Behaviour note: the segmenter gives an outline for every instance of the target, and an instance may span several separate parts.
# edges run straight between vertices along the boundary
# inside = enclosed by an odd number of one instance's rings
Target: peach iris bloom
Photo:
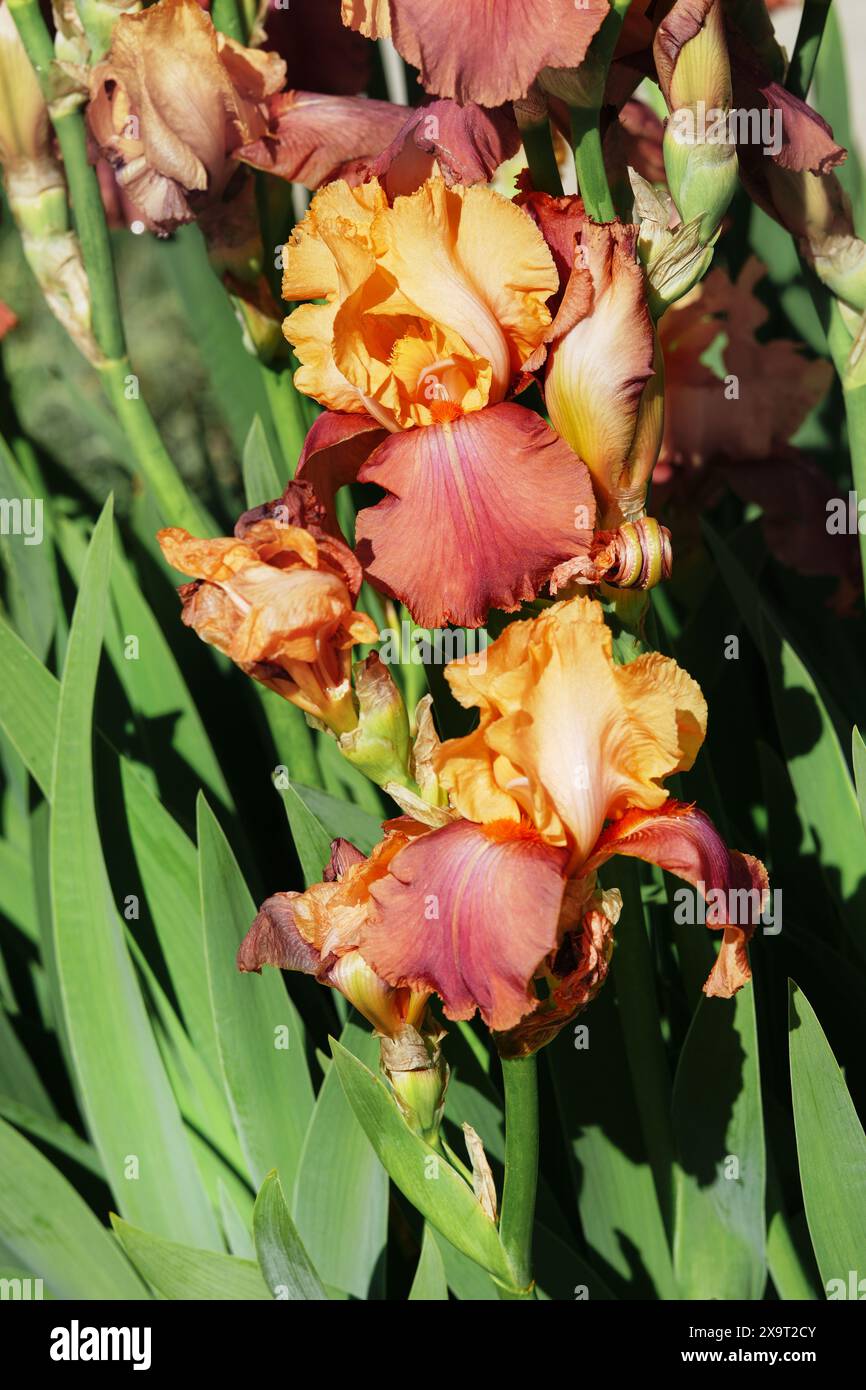
[[[284,497],[285,517],[247,513],[237,525],[235,538],[196,539],[180,528],[163,529],[157,536],[167,562],[196,581],[180,587],[184,621],[205,641],[217,647],[248,674],[341,734],[358,725],[350,679],[351,649],[355,643],[377,641],[379,631],[367,615],[352,609],[361,583],[360,569],[348,548],[310,523],[304,512],[309,500],[303,485],[291,485]],[[297,503],[297,517],[291,516],[291,504]]]
[[[450,663],[445,674],[460,703],[480,710],[480,726],[465,738],[447,741],[432,755],[441,785],[449,791],[450,807],[424,825],[405,816],[385,826],[386,839],[353,870],[352,892],[325,902],[316,888],[294,903],[295,920],[313,920],[318,934],[304,932],[322,950],[341,944],[357,950],[379,979],[393,987],[440,994],[447,1017],[467,1020],[478,1010],[510,1055],[535,1050],[596,994],[607,972],[620,902],[618,892],[598,890],[596,871],[616,853],[652,861],[707,892],[751,889],[749,921],[731,921],[725,909],[707,911],[707,923],[724,929],[722,948],[704,990],[727,998],[750,978],[746,945],[768,884],[759,861],[727,849],[709,819],[694,807],[670,799],[664,780],[691,767],[705,735],[707,710],[700,688],[674,661],[653,652],[626,666],[615,665],[601,606],[585,598],[554,605],[536,619],[513,623],[487,650],[484,670],[470,659]],[[545,977],[548,995],[542,1002],[533,982]]]
[[[560,281],[544,237],[524,210],[484,186],[450,186],[438,175],[390,204],[377,179],[354,188],[339,180],[320,190],[286,247],[283,293],[287,300],[318,299],[324,303],[303,304],[288,316],[283,329],[301,361],[295,384],[330,411],[313,426],[298,470],[329,502],[336,488],[354,477],[379,484],[389,495],[379,505],[358,514],[357,554],[369,578],[382,590],[405,601],[421,625],[480,624],[491,606],[511,611],[536,594],[558,563],[587,553],[595,515],[590,479],[580,459],[536,414],[505,399],[524,380],[522,366],[541,346],[552,319],[547,303]]]

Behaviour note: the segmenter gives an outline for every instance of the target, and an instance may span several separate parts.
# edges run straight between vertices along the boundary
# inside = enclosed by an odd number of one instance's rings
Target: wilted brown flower
[[[346,545],[321,529],[309,486],[295,483],[288,488],[279,507],[259,508],[245,514],[236,525],[234,537],[198,540],[179,528],[162,529],[158,538],[167,562],[196,581],[180,588],[184,620],[204,640],[225,653],[248,674],[321,721],[338,734],[352,731],[358,722],[350,680],[351,648],[357,642],[375,642],[379,633],[368,615],[352,610],[362,579],[359,565]]]
[[[216,30],[209,17],[194,0],[163,0],[136,15],[123,15],[117,22],[108,54],[90,73],[89,124],[101,152],[114,167],[120,184],[149,228],[163,234],[190,220],[222,194],[237,168],[232,152],[263,134],[267,123],[265,99],[283,86],[286,66],[277,54],[246,48]]]

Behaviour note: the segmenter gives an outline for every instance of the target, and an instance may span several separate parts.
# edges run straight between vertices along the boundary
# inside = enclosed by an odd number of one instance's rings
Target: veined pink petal
[[[693,806],[671,800],[656,811],[631,810],[603,831],[583,871],[588,873],[619,853],[649,861],[694,885],[702,884],[704,895],[719,894],[719,898],[709,902],[707,926],[723,928],[724,936],[717,960],[703,989],[709,996],[730,997],[751,978],[747,946],[765,904],[769,883],[765,868],[756,858],[728,849],[710,818]]]
[[[591,41],[609,12],[608,0],[589,0],[576,6],[573,0],[468,0],[448,7],[447,13],[429,0],[390,0],[391,37],[402,56],[420,70],[420,80],[426,90],[464,102],[474,101],[491,108],[525,96],[540,70],[546,67],[579,67]]]
[[[269,100],[269,128],[263,136],[237,151],[237,159],[291,182],[297,182],[312,190],[331,179],[347,161],[372,159],[388,146],[406,122],[407,108],[387,102],[359,97],[321,95],[314,92],[291,90],[280,93]]]
[[[319,951],[302,937],[295,923],[292,904],[302,895],[292,892],[279,892],[265,900],[238,950],[236,960],[238,969],[242,972],[261,973],[262,966],[267,965],[282,969],[317,975],[323,964]]]
[[[491,111],[472,103],[462,106],[452,100],[442,99],[411,111],[391,142],[374,158],[360,159],[351,169],[339,171],[351,184],[377,177],[386,189],[390,199],[416,190],[433,173],[433,164],[437,164],[447,184],[469,185],[488,182],[501,164],[518,152],[520,137],[512,110],[506,107]]]
[[[511,611],[538,592],[559,562],[588,552],[596,512],[588,471],[574,453],[534,412],[507,402],[442,423],[389,436],[363,466],[358,479],[379,484],[391,495],[357,516],[356,551],[371,582],[405,602],[419,624],[434,627],[450,622],[473,627],[482,624],[490,607]]]
[[[390,864],[388,875],[370,886],[377,910],[362,929],[361,952],[378,974],[392,984],[434,990],[441,995],[447,1017],[468,1020],[478,1007],[489,1028],[509,1029],[538,1005],[529,985],[539,964],[554,948],[564,885],[565,851],[546,845],[534,831],[510,823],[481,826],[460,820],[424,836],[399,851]]]
[[[339,536],[339,528],[334,507],[336,493],[343,486],[355,481],[362,465],[377,446],[388,437],[381,425],[365,414],[344,414],[326,410],[319,415],[307,435],[296,471],[296,481],[310,484],[317,498],[324,506],[329,529]]]

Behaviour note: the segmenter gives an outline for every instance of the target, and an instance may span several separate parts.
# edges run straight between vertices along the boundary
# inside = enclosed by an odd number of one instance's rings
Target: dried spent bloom
[[[167,562],[195,581],[180,588],[184,622],[256,679],[340,734],[352,732],[358,723],[350,676],[352,645],[377,640],[378,632],[370,617],[352,608],[361,584],[360,568],[346,545],[324,532],[308,486],[293,483],[284,494],[282,514],[275,516],[258,509],[240,518],[233,538],[197,539],[177,527],[160,531],[158,539]]]
[[[542,68],[577,68],[583,62],[589,45],[609,12],[608,0],[498,0],[466,0],[448,10],[446,21],[438,8],[422,0],[342,0],[343,23],[371,38],[390,37],[401,56],[419,70],[422,87],[437,95],[494,107],[525,96]]]
[[[215,29],[209,17],[194,0],[163,0],[137,14],[121,16],[113,30],[110,52],[90,72],[89,126],[102,155],[112,164],[122,188],[150,229],[162,233],[193,220],[204,207],[220,198],[237,168],[232,153],[264,133],[267,123],[266,97],[280,89],[285,79],[285,64],[276,54],[245,48]]]
[[[286,248],[283,292],[285,299],[322,299],[323,303],[303,304],[286,319],[285,330],[301,361],[295,384],[335,413],[319,418],[308,438],[297,475],[309,479],[328,504],[338,486],[355,479],[378,484],[388,495],[376,506],[360,511],[356,529],[357,554],[369,579],[386,594],[402,599],[422,626],[480,625],[490,607],[512,610],[537,593],[558,563],[587,552],[596,510],[585,466],[536,413],[505,400],[522,378],[523,364],[541,345],[551,317],[546,301],[559,285],[555,264],[541,234],[525,211],[485,187],[448,186],[439,176],[391,204],[376,179],[355,188],[337,181],[319,192]]]

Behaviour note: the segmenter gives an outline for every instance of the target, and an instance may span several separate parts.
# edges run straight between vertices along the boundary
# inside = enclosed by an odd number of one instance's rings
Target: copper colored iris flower
[[[341,734],[353,730],[358,722],[350,680],[351,647],[356,643],[377,641],[378,632],[370,617],[353,609],[361,581],[360,570],[349,548],[322,530],[308,487],[297,483],[286,490],[279,515],[264,515],[264,508],[248,513],[237,523],[235,537],[199,540],[177,527],[160,531],[158,538],[167,562],[195,581],[180,588],[184,621],[205,641],[221,650],[248,674]]]
[[[343,23],[372,38],[390,37],[402,57],[419,70],[421,83],[428,92],[463,102],[474,101],[491,108],[525,96],[544,68],[573,68],[580,65],[594,36],[609,13],[609,0],[587,0],[579,5],[570,0],[467,0],[447,8],[447,19],[440,8],[426,0],[342,0]]]
[[[588,552],[595,512],[589,476],[579,458],[534,412],[507,401],[513,389],[524,382],[523,365],[541,345],[552,317],[546,303],[559,284],[553,259],[538,228],[523,210],[486,187],[449,186],[434,176],[413,193],[390,202],[377,179],[355,187],[338,180],[319,192],[286,248],[283,297],[325,301],[298,307],[285,322],[285,331],[301,362],[295,384],[328,408],[310,432],[299,470],[326,500],[353,477],[380,485],[388,495],[377,506],[360,511],[356,527],[357,553],[369,578],[382,590],[403,600],[421,625],[434,627],[448,621],[477,627],[491,606],[511,611],[536,594],[558,564]]]
[[[266,98],[284,85],[286,67],[279,55],[244,47],[215,29],[209,17],[194,0],[163,0],[138,14],[122,15],[116,23],[109,52],[91,71],[88,122],[101,154],[112,164],[121,187],[149,228],[164,233],[188,221],[221,196],[237,167],[231,153],[264,133],[267,122]]]
[[[620,899],[616,893],[600,894],[595,873],[612,855],[623,854],[654,862],[728,904],[706,919],[725,933],[705,992],[728,997],[750,978],[746,948],[768,880],[758,861],[727,849],[709,819],[693,806],[670,800],[663,781],[692,765],[707,727],[705,703],[697,684],[670,659],[651,653],[626,666],[615,666],[601,606],[585,599],[553,605],[540,618],[514,623],[487,650],[484,669],[467,659],[450,664],[445,674],[460,703],[480,710],[480,726],[466,738],[444,742],[432,758],[441,783],[450,793],[450,809],[424,825],[405,817],[386,825],[386,838],[329,899],[317,888],[293,901],[294,921],[322,953],[341,947],[359,951],[378,978],[396,989],[439,993],[447,1017],[467,1020],[478,1009],[510,1054],[534,1050],[595,995],[606,974]],[[549,996],[542,1003],[534,979],[546,978]]]

